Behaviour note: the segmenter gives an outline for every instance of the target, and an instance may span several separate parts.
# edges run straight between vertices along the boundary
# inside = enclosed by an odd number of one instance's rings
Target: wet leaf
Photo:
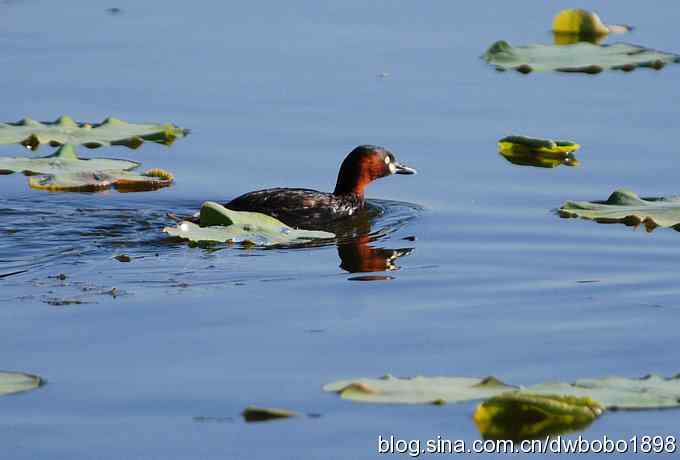
[[[335,234],[319,231],[311,231],[294,229],[274,218],[261,213],[233,211],[213,202],[207,202],[202,205],[200,213],[200,226],[188,221],[181,222],[175,227],[167,227],[162,230],[172,236],[188,240],[195,243],[207,242],[238,243],[260,246],[268,246],[309,242],[316,239],[329,239],[334,238]]]
[[[613,192],[606,201],[579,202],[567,201],[558,211],[559,215],[566,218],[579,217],[595,221],[599,223],[619,223],[636,227],[643,223],[648,232],[658,227],[670,227],[680,231],[680,196],[676,197],[641,198],[632,191],[621,189]]]
[[[595,74],[607,69],[630,71],[640,67],[659,69],[670,63],[680,62],[680,55],[657,51],[636,45],[621,43],[609,45],[598,45],[584,42],[568,45],[533,45],[518,47],[513,47],[504,41],[498,41],[487,50],[483,57],[490,64],[496,66],[497,70],[508,70],[513,69],[523,73],[529,73],[533,71],[548,71],[571,72]]]
[[[264,408],[253,406],[249,406],[243,411],[242,415],[246,422],[260,422],[273,420],[294,417],[298,415],[297,413],[284,409],[274,408]]]
[[[114,145],[122,145],[132,148],[137,148],[145,141],[169,145],[179,138],[185,137],[189,132],[172,124],[133,124],[114,118],[108,118],[99,124],[79,123],[66,115],[53,122],[40,122],[27,118],[15,123],[0,123],[0,144],[21,144],[31,149],[35,149],[44,144],[55,146],[67,144],[82,145],[91,148]]]
[[[426,404],[440,404],[482,399],[498,395],[517,388],[503,383],[491,376],[483,379],[477,378],[453,377],[430,377],[398,378],[388,375],[377,379],[365,378],[337,381],[323,386],[324,391],[337,393],[343,398],[360,402],[379,403]]]
[[[474,415],[474,420],[482,436],[487,439],[506,439],[519,440],[535,438],[567,433],[584,429],[603,413],[604,409],[599,403],[587,397],[580,397],[556,395],[540,395],[521,392],[504,393],[480,404],[476,409]]]
[[[79,158],[73,145],[68,144],[59,148],[54,154],[40,158],[12,157],[0,157],[0,174],[8,174],[19,172],[33,177],[29,177],[29,184],[31,188],[56,192],[94,192],[114,188],[122,192],[143,191],[154,190],[171,185],[174,179],[171,173],[160,169],[152,169],[142,173],[131,172],[131,170],[140,167],[140,163],[126,160],[110,159],[93,159]]]
[[[532,386],[525,389],[526,392],[537,394],[561,395],[592,398],[608,410],[631,410],[673,408],[680,407],[680,374],[670,378],[666,378],[656,375],[650,375],[639,379],[634,379],[619,377],[613,377],[598,379],[582,379],[572,383],[546,383]]]
[[[31,374],[11,372],[0,371],[0,396],[18,393],[32,390],[39,387],[44,384],[44,380],[39,377]]]

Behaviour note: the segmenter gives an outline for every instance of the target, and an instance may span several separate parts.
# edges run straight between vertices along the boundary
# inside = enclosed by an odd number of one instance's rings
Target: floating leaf
[[[629,410],[675,408],[680,407],[680,375],[670,378],[666,378],[656,375],[651,375],[641,378],[635,379],[616,377],[597,379],[582,379],[572,383],[547,383],[536,385],[526,388],[526,392],[537,394],[564,395],[583,397],[589,397],[597,401],[604,407],[610,410]]]
[[[376,379],[365,378],[333,382],[323,386],[324,391],[337,393],[343,398],[360,402],[381,403],[426,404],[444,404],[450,402],[457,402],[487,398],[507,392],[517,388],[506,384],[492,377],[482,379],[476,378],[454,377],[430,377],[398,378],[388,375],[382,378]]]
[[[37,376],[31,374],[10,372],[0,371],[0,396],[28,391],[39,387],[44,384],[44,380]]]
[[[522,136],[509,136],[499,140],[499,153],[510,162],[518,165],[551,168],[561,165],[574,166],[578,166],[580,163],[571,152],[578,150],[581,146],[571,141],[556,140],[533,138]]]
[[[44,157],[38,158],[16,157],[0,157],[0,174],[9,174],[17,172],[23,173],[27,175],[58,175],[66,173],[118,171],[129,171],[140,166],[140,163],[128,160],[110,159],[93,159],[79,158],[73,145],[68,144],[59,148],[54,154]]]
[[[610,33],[623,33],[631,30],[631,26],[621,25],[605,25],[596,13],[581,9],[568,9],[562,11],[556,15],[553,21],[552,29],[555,36],[555,43],[561,45],[577,43],[579,41],[587,41],[594,43],[598,41],[600,37],[604,37]]]
[[[144,141],[170,145],[178,138],[185,137],[189,132],[172,124],[133,124],[114,118],[108,118],[99,124],[79,123],[67,116],[63,116],[53,122],[40,122],[27,118],[15,123],[0,123],[0,144],[21,144],[31,149],[36,149],[42,144],[49,144],[53,146],[68,144],[83,145],[89,148],[114,145],[123,145],[134,149],[139,147]]]
[[[285,409],[273,408],[265,408],[250,406],[243,411],[242,415],[246,422],[260,422],[285,418],[295,417],[299,414]]]
[[[613,192],[606,201],[580,202],[566,201],[558,211],[559,215],[566,218],[573,217],[579,217],[595,221],[599,223],[622,223],[629,226],[638,226],[642,223],[649,232],[658,227],[670,227],[680,231],[680,197],[641,198],[632,191],[621,189]]]
[[[609,45],[599,45],[582,42],[570,45],[561,46],[557,45],[532,45],[520,47],[513,47],[504,41],[498,41],[489,48],[484,55],[484,59],[498,70],[506,70],[513,69],[523,73],[529,73],[533,71],[545,71],[574,72],[595,74],[607,69],[630,71],[638,67],[643,67],[659,69],[670,63],[680,62],[680,55],[657,51],[636,45],[621,43]]]
[[[93,192],[113,188],[123,192],[156,190],[170,185],[174,180],[172,173],[159,169],[152,169],[140,174],[129,171],[140,166],[140,163],[126,160],[110,159],[87,159],[78,157],[73,145],[68,144],[59,148],[54,154],[40,158],[12,157],[0,157],[0,174],[10,174],[16,172],[20,172],[33,177],[29,177],[29,186],[35,189],[65,192]]]
[[[582,430],[595,420],[605,410],[600,404],[588,397],[582,397],[555,395],[540,395],[521,392],[503,393],[480,404],[476,409],[474,415],[474,420],[483,437],[489,439],[504,439],[521,440],[542,437]]]
[[[181,222],[175,227],[167,227],[162,230],[172,236],[188,240],[195,243],[210,242],[218,242],[239,243],[262,246],[302,243],[318,239],[330,239],[335,237],[333,233],[294,229],[274,218],[261,213],[233,211],[213,202],[207,202],[202,205],[200,213],[200,226],[188,221]]]

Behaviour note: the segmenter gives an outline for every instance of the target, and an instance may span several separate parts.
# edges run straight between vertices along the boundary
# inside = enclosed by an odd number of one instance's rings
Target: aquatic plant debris
[[[653,375],[637,378],[610,377],[599,379],[582,379],[572,383],[551,382],[525,387],[511,386],[491,377],[483,379],[460,377],[428,377],[398,378],[388,375],[379,379],[364,378],[337,381],[323,386],[324,391],[337,393],[343,398],[360,402],[381,403],[426,404],[441,402],[459,402],[478,399],[484,399],[510,392],[532,395],[548,395],[552,397],[572,396],[581,398],[588,397],[606,409],[615,410],[632,410],[680,407],[680,374],[670,378]]]
[[[82,145],[89,148],[121,145],[136,149],[146,141],[167,145],[171,145],[176,139],[187,136],[190,132],[173,124],[148,123],[144,124],[129,123],[122,120],[110,117],[99,123],[80,123],[67,116],[63,116],[52,122],[40,122],[27,118],[15,123],[0,123],[0,144],[21,144],[33,151],[43,144],[48,144],[54,147],[67,144]]]
[[[324,385],[323,390],[327,392],[335,392],[343,398],[359,402],[378,403],[425,404],[442,404],[489,398],[518,388],[502,382],[493,377],[481,378],[455,377],[427,377],[419,376],[411,378],[399,378],[389,375],[379,378],[364,378],[338,381]]]
[[[39,387],[45,383],[41,377],[27,373],[0,371],[0,396],[19,393],[29,391]]]
[[[553,33],[563,35],[570,35],[578,37],[591,38],[608,35],[610,33],[623,33],[632,30],[632,26],[622,25],[607,25],[603,23],[597,13],[581,9],[566,9],[561,11],[554,17],[552,27]]]
[[[477,406],[473,418],[480,432],[485,439],[508,439],[519,440],[543,437],[550,435],[563,434],[584,429],[603,413],[604,409],[599,403],[588,397],[534,394],[523,392],[511,392],[490,398]]]
[[[625,189],[620,189],[613,192],[606,201],[588,201],[584,202],[566,201],[558,210],[558,214],[564,218],[571,218],[578,217],[605,224],[618,223],[636,227],[642,224],[649,233],[658,227],[669,227],[680,231],[680,196],[666,197],[651,197],[641,198],[633,192]]]
[[[498,140],[499,152],[505,159],[514,164],[525,166],[532,166],[546,168],[552,168],[563,165],[575,167],[581,164],[575,157],[572,152],[580,149],[580,145],[572,141],[545,139],[522,136],[508,136]]]
[[[11,174],[16,172],[31,176],[28,181],[31,188],[56,192],[94,192],[114,188],[123,192],[156,190],[171,185],[174,180],[174,175],[164,170],[156,168],[142,173],[130,172],[134,169],[139,167],[140,163],[127,160],[98,158],[94,159],[79,158],[74,146],[69,143],[60,147],[54,154],[38,158],[16,157],[0,157],[0,174]]]
[[[202,205],[200,213],[200,225],[187,221],[182,221],[175,227],[167,227],[162,230],[172,236],[188,240],[194,243],[212,242],[231,243],[239,243],[248,245],[263,246],[282,245],[302,243],[320,239],[331,239],[335,237],[334,233],[295,229],[274,218],[261,213],[233,211],[213,202],[207,202]]]
[[[549,71],[595,74],[599,73],[606,69],[630,71],[640,67],[646,68],[661,69],[667,64],[680,62],[680,55],[658,51],[636,45],[624,43],[617,43],[609,45],[600,45],[584,42],[567,45],[544,45],[538,44],[518,47],[514,47],[505,41],[496,41],[485,53],[483,57],[488,63],[495,66],[497,70],[504,71],[513,69],[521,73]]]
[[[249,406],[241,413],[246,422],[260,422],[295,417],[299,415],[291,410],[276,408],[265,408],[253,406]]]

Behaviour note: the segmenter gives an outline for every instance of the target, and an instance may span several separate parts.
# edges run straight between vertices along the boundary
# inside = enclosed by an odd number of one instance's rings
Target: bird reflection
[[[374,243],[380,235],[379,233],[372,233],[371,218],[375,217],[376,211],[369,210],[356,216],[351,221],[333,229],[337,236],[337,248],[340,259],[340,268],[350,273],[368,273],[396,271],[400,268],[396,263],[398,259],[412,253],[415,248],[399,248],[393,249],[374,247]],[[362,276],[351,278],[352,280],[367,281],[392,279],[392,276],[373,275],[375,276]]]

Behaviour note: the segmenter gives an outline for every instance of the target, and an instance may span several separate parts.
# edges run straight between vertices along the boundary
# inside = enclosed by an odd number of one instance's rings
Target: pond
[[[616,375],[635,377],[653,373],[669,376],[677,374],[680,234],[668,228],[653,231],[558,217],[555,210],[567,200],[601,200],[621,186],[648,197],[680,194],[677,178],[677,84],[680,66],[591,75],[497,72],[479,57],[492,43],[503,39],[514,45],[551,42],[550,19],[567,1],[507,3],[314,1],[189,4],[173,0],[138,2],[4,0],[0,5],[4,97],[2,121],[56,119],[60,114],[95,123],[109,116],[140,122],[172,122],[193,132],[170,147],[149,143],[134,151],[121,147],[86,150],[87,156],[126,158],[172,171],[178,179],[172,187],[149,193],[56,194],[28,189],[23,175],[0,176],[0,369],[37,373],[49,382],[39,390],[0,398],[0,441],[12,459],[226,459],[375,458],[378,435],[414,439],[480,439],[471,417],[476,403],[411,406],[356,404],[321,391],[322,384],[343,378],[428,375],[492,376],[517,384]],[[366,194],[387,210],[364,231],[373,235],[353,245],[326,245],[305,249],[195,248],[167,239],[161,228],[172,223],[165,213],[191,214],[206,200],[225,201],[247,191],[279,185],[332,191],[341,159],[359,143],[383,145],[420,174],[383,178],[370,185]],[[632,34],[607,38],[678,52],[680,5],[590,1],[605,21],[634,24]],[[581,144],[578,167],[536,168],[512,164],[498,154],[497,140],[512,133],[573,140]],[[637,435],[676,435],[680,411],[608,412],[580,435],[624,439]],[[247,405],[288,408],[304,415],[295,419],[255,424],[245,423],[240,414]],[[21,146],[4,145],[0,155],[26,154]]]

